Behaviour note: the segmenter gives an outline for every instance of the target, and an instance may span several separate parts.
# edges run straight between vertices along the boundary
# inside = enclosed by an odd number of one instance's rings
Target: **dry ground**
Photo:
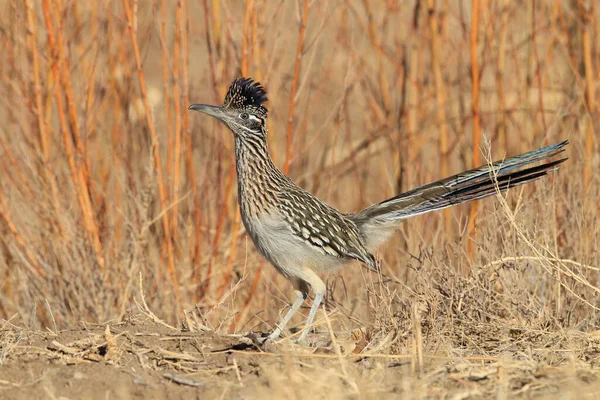
[[[362,335],[356,334],[351,338],[340,334],[333,345],[324,332],[319,338],[319,349],[295,345],[286,340],[259,348],[253,345],[250,339],[236,335],[220,335],[212,331],[192,332],[171,330],[138,315],[113,325],[89,325],[82,323],[80,328],[57,332],[28,330],[6,322],[2,331],[2,366],[0,370],[0,397],[7,399],[30,399],[36,397],[60,399],[176,399],[203,398],[263,398],[275,395],[280,398],[446,398],[450,399],[509,398],[598,398],[600,394],[600,334],[583,334],[576,332],[563,332],[559,334],[539,334],[524,347],[517,342],[527,339],[514,332],[512,344],[496,356],[425,356],[420,369],[416,371],[411,362],[412,354],[392,355],[385,353],[389,345],[385,340],[367,343]],[[473,341],[491,339],[482,333],[471,337]],[[563,343],[560,349],[555,347],[557,343]]]

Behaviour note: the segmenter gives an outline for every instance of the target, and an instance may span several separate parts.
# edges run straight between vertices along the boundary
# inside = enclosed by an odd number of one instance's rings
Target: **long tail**
[[[398,221],[407,218],[469,201],[483,198],[495,194],[498,190],[502,192],[510,188],[536,180],[557,169],[567,158],[552,161],[536,166],[524,167],[534,163],[546,160],[563,152],[569,141],[565,141],[474,169],[411,190],[369,207],[351,216],[363,232],[371,247],[378,245],[395,229]]]

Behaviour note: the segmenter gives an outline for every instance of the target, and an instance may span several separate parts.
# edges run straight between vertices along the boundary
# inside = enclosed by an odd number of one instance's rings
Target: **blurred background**
[[[598,8],[594,1],[489,0],[485,1],[313,0],[279,1],[181,0],[107,0],[88,2],[61,0],[5,0],[0,6],[0,93],[0,317],[20,317],[33,328],[127,319],[143,297],[154,314],[171,324],[204,326],[224,332],[271,329],[293,295],[291,285],[257,254],[240,221],[231,133],[212,119],[186,111],[190,103],[220,104],[231,80],[245,75],[261,82],[269,92],[269,141],[273,160],[300,185],[342,211],[352,212],[414,187],[499,159],[567,139],[569,160],[554,177],[511,191],[505,202],[491,199],[407,220],[392,241],[381,248],[383,272],[394,281],[366,272],[356,263],[328,277],[327,308],[344,316],[334,320],[340,330],[366,326],[383,332],[402,331],[404,322],[418,317],[429,331],[460,330],[457,320],[484,324],[590,329],[598,323],[598,134],[600,63]]]

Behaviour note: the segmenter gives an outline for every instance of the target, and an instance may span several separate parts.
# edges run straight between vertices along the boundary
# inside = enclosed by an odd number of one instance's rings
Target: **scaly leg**
[[[303,331],[297,341],[297,342],[301,343],[305,342],[319,307],[322,301],[326,291],[326,286],[320,278],[312,269],[304,268],[302,271],[302,280],[309,285],[315,295],[312,306]]]
[[[308,295],[307,291],[296,290],[297,298],[285,316],[280,322],[272,333],[268,336],[267,340],[274,340],[278,339],[283,329],[284,329],[298,309],[299,309]]]
[[[315,298],[307,319],[306,325],[297,342],[304,342],[314,319],[317,311],[326,291],[326,286],[316,273],[312,269],[305,267],[297,267],[294,272],[294,276],[290,279],[294,285],[296,292],[298,296],[288,312],[267,339],[276,340],[284,329],[293,316],[303,303],[308,295],[309,287],[315,294]]]
[[[324,296],[325,292],[321,292],[315,293],[315,297],[307,319],[305,328],[298,339],[298,342],[301,343],[305,342],[308,333],[314,320],[320,304]]]

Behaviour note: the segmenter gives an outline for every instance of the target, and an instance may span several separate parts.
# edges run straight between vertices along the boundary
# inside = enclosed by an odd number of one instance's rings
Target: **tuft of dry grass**
[[[380,249],[384,272],[380,277],[353,265],[327,278],[326,316],[318,319],[316,339],[327,349],[325,358],[303,356],[283,342],[271,354],[232,350],[212,366],[224,378],[203,389],[220,395],[243,392],[250,385],[253,368],[261,370],[254,394],[319,394],[337,382],[341,397],[402,393],[416,396],[547,396],[588,381],[593,394],[598,365],[599,231],[598,81],[600,73],[599,15],[594,2],[475,1],[471,3],[439,1],[415,2],[353,0],[324,2],[211,1],[115,0],[93,3],[7,0],[0,5],[0,86],[3,102],[0,113],[0,310],[3,321],[0,363],[17,363],[24,358],[60,353],[62,362],[84,359],[85,350],[72,351],[49,343],[84,320],[99,324],[105,342],[111,341],[116,366],[122,353],[145,360],[142,350],[119,345],[122,336],[105,328],[142,319],[148,331],[162,335],[184,329],[205,336],[208,343],[232,345],[241,333],[270,330],[288,305],[292,287],[260,258],[243,230],[237,209],[232,141],[229,132],[212,120],[190,117],[185,109],[189,102],[219,103],[230,81],[240,75],[256,77],[269,89],[269,143],[275,162],[305,188],[341,210],[351,212],[415,186],[471,167],[480,160],[496,159],[569,138],[568,162],[551,178],[478,203],[407,220],[392,241]],[[170,359],[163,366],[191,375],[201,367]],[[19,348],[31,337],[47,339],[39,353]],[[46,395],[61,393],[41,377],[31,385],[43,384]],[[177,386],[188,380],[161,376]]]

